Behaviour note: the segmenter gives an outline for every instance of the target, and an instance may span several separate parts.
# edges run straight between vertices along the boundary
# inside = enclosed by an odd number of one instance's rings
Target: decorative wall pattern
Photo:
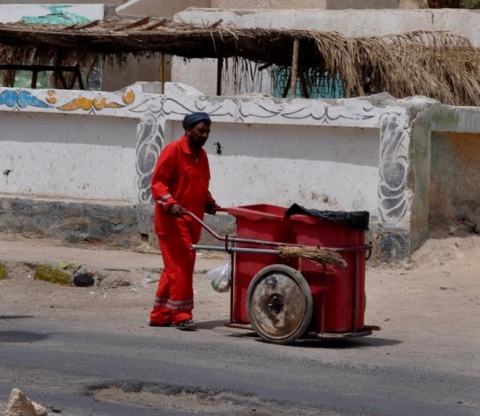
[[[3,90],[0,94],[0,107],[5,106],[11,109],[20,111],[29,107],[46,108],[52,107],[49,103],[45,102],[45,99],[40,99],[33,95],[30,91],[24,90]]]
[[[408,153],[410,137],[409,131],[404,127],[405,117],[401,118],[398,114],[390,113],[385,113],[381,118],[380,128],[381,144],[380,171],[380,180],[378,188],[379,192],[379,213],[383,222],[396,223],[403,221],[410,209],[411,201],[408,197],[407,190],[408,185],[407,180],[409,169],[409,160]]]
[[[276,117],[280,117],[285,120],[294,121],[305,121],[310,124],[316,124],[331,125],[340,120],[347,120],[359,122],[369,120],[379,116],[374,111],[374,107],[370,105],[365,105],[359,112],[357,108],[353,111],[346,111],[345,107],[339,107],[328,105],[319,101],[311,102],[307,104],[301,104],[291,108],[293,106],[286,106],[282,103],[276,103],[265,98],[262,102],[254,102],[242,103],[239,107],[239,117],[238,121],[248,122],[251,118],[260,119],[266,119]]]
[[[164,145],[164,123],[161,123],[165,98],[162,96],[151,96],[146,98],[142,97],[141,101],[131,108],[130,111],[138,115],[142,120],[137,131],[137,151],[136,170],[138,177],[138,198],[139,202],[146,203],[151,201],[151,195],[150,188],[151,176],[157,159]]]
[[[45,109],[49,108],[63,112],[72,112],[80,110],[89,114],[95,114],[107,109],[119,109],[124,108],[132,104],[135,100],[135,92],[132,90],[128,90],[120,97],[111,98],[107,97],[103,94],[94,96],[90,93],[81,94],[70,100],[71,95],[67,97],[68,101],[63,104],[57,105],[58,99],[56,90],[48,90],[45,94],[45,90],[7,89],[2,89],[0,93],[0,109],[4,106],[17,111],[26,110],[30,107],[41,108]],[[66,94],[61,94],[63,98]]]
[[[123,108],[133,103],[135,99],[135,93],[128,89],[121,97],[122,103],[117,100],[112,100],[104,96],[92,97],[80,96],[62,105],[57,107],[58,110],[68,112],[79,110],[83,110],[89,114],[94,114],[105,109],[114,109]],[[55,92],[51,90],[47,93],[48,98],[46,99],[51,103],[56,103]]]

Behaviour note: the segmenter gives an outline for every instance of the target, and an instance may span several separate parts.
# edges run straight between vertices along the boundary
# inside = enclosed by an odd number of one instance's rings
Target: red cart
[[[364,323],[365,297],[365,263],[372,248],[371,244],[365,244],[365,231],[351,228],[339,223],[301,214],[285,216],[287,208],[263,204],[222,209],[235,217],[237,230],[236,236],[221,236],[192,214],[188,213],[203,225],[205,229],[217,239],[224,242],[223,246],[192,245],[192,249],[224,251],[231,254],[231,305],[229,327],[252,329],[263,339],[271,343],[288,344],[300,338],[306,338],[336,340],[371,335],[371,331]],[[299,247],[322,247],[340,253],[347,266],[324,264],[300,257],[281,257],[277,248],[286,246]]]

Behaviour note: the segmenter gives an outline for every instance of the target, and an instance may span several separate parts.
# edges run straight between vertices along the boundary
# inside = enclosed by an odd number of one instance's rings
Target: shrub
[[[470,9],[480,9],[480,0],[461,0],[460,2],[460,6],[461,8]]]

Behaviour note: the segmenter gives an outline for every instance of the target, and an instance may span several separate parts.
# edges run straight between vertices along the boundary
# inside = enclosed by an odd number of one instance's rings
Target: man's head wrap
[[[182,125],[185,130],[188,128],[193,127],[198,124],[202,122],[204,122],[209,125],[211,124],[211,120],[208,114],[204,112],[194,112],[184,117],[184,119],[182,123]]]

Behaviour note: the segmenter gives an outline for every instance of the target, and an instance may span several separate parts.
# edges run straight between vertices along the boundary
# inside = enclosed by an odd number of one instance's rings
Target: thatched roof
[[[241,28],[225,28],[219,23],[206,27],[194,26],[170,21],[146,18],[138,20],[120,19],[98,21],[85,25],[64,26],[18,23],[0,24],[0,59],[3,64],[33,64],[40,65],[53,62],[57,65],[91,65],[97,57],[122,61],[129,55],[146,56],[158,53],[174,55],[186,58],[236,58],[258,63],[262,68],[291,66],[295,40],[299,40],[298,74],[306,79],[314,74],[324,74],[326,70],[333,78],[341,80],[347,97],[360,96],[386,91],[399,98],[415,95],[423,95],[437,99],[447,104],[458,105],[480,106],[480,51],[471,44],[468,39],[445,32],[417,32],[393,36],[349,38],[338,33],[300,30]]]

